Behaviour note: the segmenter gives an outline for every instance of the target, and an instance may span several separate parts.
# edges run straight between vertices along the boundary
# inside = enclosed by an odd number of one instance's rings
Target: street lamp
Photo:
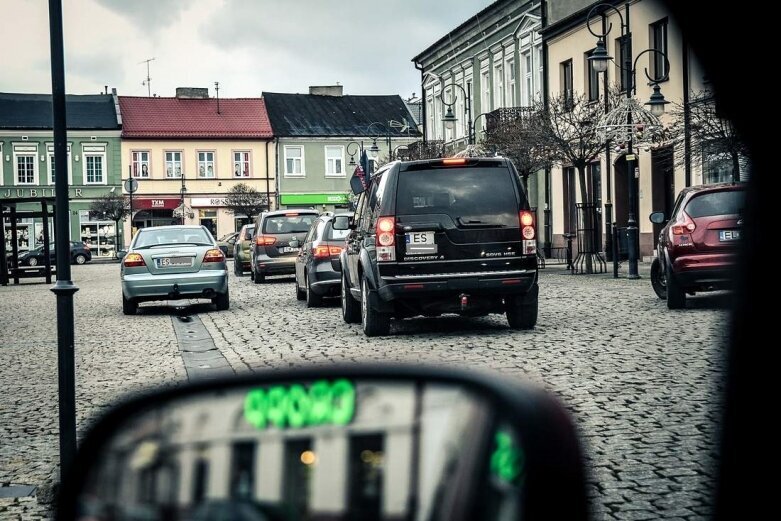
[[[184,225],[185,223],[185,197],[187,190],[185,183],[185,176],[183,171],[181,174],[180,203],[181,217],[181,224]]]
[[[460,84],[453,83],[451,86],[460,90],[464,96],[465,102],[465,109],[467,121],[467,132],[468,144],[470,145],[474,144],[473,135],[473,130],[471,118],[471,105],[470,101],[471,95],[471,84],[467,82],[467,87],[466,91]],[[447,108],[446,112],[442,119],[442,121],[447,129],[448,130],[453,130],[458,119],[452,109],[453,105],[456,103],[457,97],[454,93],[450,102],[445,101],[444,90],[440,94],[440,99]]]
[[[593,30],[590,21],[598,9],[604,17],[606,11],[613,10],[619,17],[621,24],[621,43],[626,46],[624,63],[618,65],[626,79],[626,101],[604,115],[597,129],[605,136],[606,141],[615,140],[622,144],[626,142],[627,146],[628,206],[627,232],[628,244],[628,279],[638,279],[639,233],[637,221],[637,181],[638,175],[634,166],[635,158],[632,147],[635,136],[651,135],[662,126],[658,119],[664,113],[667,102],[661,92],[659,84],[669,78],[670,65],[665,53],[657,49],[650,48],[641,52],[632,60],[630,42],[625,41],[630,34],[629,1],[625,5],[625,18],[620,10],[610,4],[602,3],[593,6],[587,15],[586,22],[589,32],[597,38],[597,43],[588,60],[594,71],[598,73],[607,71],[609,64],[613,59],[607,51],[605,41],[612,27],[612,23],[605,27],[603,21],[603,32],[599,33]],[[650,76],[646,67],[643,72],[654,90],[646,104],[650,110],[646,111],[633,99],[637,85],[636,76],[638,60],[645,54],[653,54],[662,58],[664,69],[660,75],[659,71],[654,71],[655,78]]]

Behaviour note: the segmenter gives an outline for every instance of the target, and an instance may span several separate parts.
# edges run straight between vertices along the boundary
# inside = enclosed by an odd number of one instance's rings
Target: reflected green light
[[[503,431],[497,431],[495,438],[495,448],[491,456],[490,464],[491,474],[503,481],[509,483],[517,484],[518,478],[521,476],[524,462],[524,455],[520,447],[518,447],[510,434]]]

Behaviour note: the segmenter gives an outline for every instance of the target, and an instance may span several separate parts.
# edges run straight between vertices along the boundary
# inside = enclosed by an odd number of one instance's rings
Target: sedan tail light
[[[137,267],[146,266],[144,259],[142,255],[138,253],[129,253],[124,257],[123,262],[124,267]]]
[[[272,236],[262,235],[257,235],[255,238],[255,244],[259,246],[263,246],[272,245],[276,242],[276,237]]]
[[[681,214],[671,228],[672,235],[683,235],[688,234],[696,230],[696,225],[689,215],[684,211],[682,211]]]
[[[334,246],[321,245],[312,249],[312,253],[314,258],[318,259],[327,258],[339,255],[342,251],[342,247]]]
[[[396,261],[395,248],[395,216],[383,216],[378,219],[376,225],[376,233],[375,242],[377,257],[378,261]]]
[[[206,251],[203,260],[204,263],[213,262],[222,262],[225,260],[225,256],[222,251],[223,250],[217,249],[211,249]]]

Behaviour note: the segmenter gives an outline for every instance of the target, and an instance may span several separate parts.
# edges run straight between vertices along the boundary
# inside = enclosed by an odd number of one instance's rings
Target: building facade
[[[629,2],[611,2],[617,9],[605,11],[605,27],[611,28],[605,43],[607,51],[614,59],[604,73],[596,73],[587,61],[598,39],[588,30],[586,19],[592,5],[574,1],[567,4],[572,10],[568,13],[557,7],[555,23],[548,24],[542,31],[547,63],[548,98],[552,98],[564,92],[585,96],[597,103],[606,93],[613,91],[624,98],[626,78],[617,64],[624,62],[628,54],[633,63],[637,57],[634,96],[641,105],[650,99],[652,88],[643,71],[659,79],[667,72],[668,77],[658,84],[670,105],[684,106],[694,94],[707,88],[706,80],[696,59],[685,43],[680,30],[660,0],[638,0]],[[629,210],[629,176],[634,174],[636,181],[637,219],[640,235],[640,255],[652,255],[659,226],[649,222],[648,215],[653,211],[664,211],[669,216],[678,193],[683,187],[718,180],[709,173],[708,162],[684,160],[685,148],[659,142],[634,147],[634,172],[627,172],[627,149],[611,143],[589,168],[589,181],[595,190],[601,230],[605,231],[612,221],[619,227],[627,226]],[[565,242],[564,235],[577,232],[576,203],[581,202],[578,177],[574,168],[566,164],[558,164],[551,170],[551,187],[553,204],[552,227],[554,245],[562,246]],[[602,16],[594,16],[591,21],[592,31],[602,33]],[[665,65],[658,52],[650,52],[640,55],[645,49],[653,49],[666,55],[670,69],[664,72]],[[671,125],[672,119],[668,112],[660,118],[663,125]],[[629,34],[622,36],[622,20],[629,23]]]
[[[137,183],[137,189],[132,198],[133,211],[132,224],[134,228],[180,223],[184,213],[184,224],[204,224],[216,238],[237,231],[251,216],[235,215],[224,205],[227,192],[239,183],[244,183],[261,193],[265,201],[273,208],[276,186],[274,173],[275,149],[264,103],[261,98],[221,99],[209,98],[207,89],[179,88],[176,97],[118,97],[124,120],[121,159],[123,178],[132,177]],[[130,221],[125,226],[129,237]]]
[[[386,162],[402,147],[420,138],[414,118],[400,96],[366,96],[344,95],[342,86],[310,87],[310,94],[288,94],[263,92],[263,96],[276,140],[276,174],[278,181],[280,206],[287,208],[303,208],[330,209],[347,207],[350,194],[349,180],[360,161],[360,151],[377,145],[376,162]]]
[[[113,257],[116,250],[114,222],[102,220],[100,216],[90,212],[90,205],[95,199],[108,193],[120,194],[120,136],[122,123],[115,91],[102,95],[66,95],[68,163],[67,167],[70,205],[70,241],[83,241],[96,257]],[[54,162],[51,95],[0,93],[0,199],[55,197],[54,180],[58,170]],[[17,248],[23,252],[43,243],[42,219],[24,218],[23,212],[40,210],[40,205],[20,205],[16,208],[21,215]],[[11,251],[9,224],[4,218],[3,228],[7,250]],[[50,237],[54,237],[53,224],[49,221]]]

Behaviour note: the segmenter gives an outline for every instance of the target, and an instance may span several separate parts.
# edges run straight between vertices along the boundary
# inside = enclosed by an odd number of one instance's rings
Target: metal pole
[[[611,247],[612,251],[613,271],[613,278],[618,278],[619,263],[618,242],[619,238],[617,234],[617,229],[615,221],[612,225],[612,242]]]
[[[76,420],[75,407],[74,316],[73,295],[78,289],[71,279],[69,236],[70,232],[68,190],[68,171],[64,55],[61,0],[49,0],[50,45],[51,61],[54,151],[57,174],[55,181],[55,209],[56,263],[57,281],[51,289],[57,296],[58,361],[59,431],[61,480],[66,479],[74,462],[76,450]]]
[[[129,208],[130,230],[130,241],[133,237],[133,191],[129,189]],[[132,168],[133,167],[129,166],[129,188],[132,188]]]
[[[468,144],[473,145],[474,143],[473,125],[472,121],[471,102],[471,83],[467,83],[466,102],[467,123],[468,139]]]
[[[628,203],[627,237],[628,247],[628,279],[640,279],[638,271],[639,231],[636,217],[637,213],[636,205],[637,201],[636,192],[635,159],[627,159],[628,188],[629,192]],[[635,80],[635,71],[632,70],[630,21],[629,16],[629,3],[625,7],[626,20],[625,25],[624,45],[626,45],[625,60],[626,82],[626,98],[630,99],[633,93]],[[627,157],[633,158],[632,113],[628,110],[627,119],[629,137]]]
[[[612,210],[613,206],[612,201],[612,162],[611,158],[610,141],[605,146],[605,165],[606,191],[607,199],[604,205],[605,235],[605,247],[607,260],[611,262],[613,253],[612,248],[613,234],[612,221]],[[610,111],[609,97],[609,86],[608,75],[606,72],[603,76],[604,110],[606,114]],[[607,34],[607,18],[603,12],[602,21],[602,33]]]

